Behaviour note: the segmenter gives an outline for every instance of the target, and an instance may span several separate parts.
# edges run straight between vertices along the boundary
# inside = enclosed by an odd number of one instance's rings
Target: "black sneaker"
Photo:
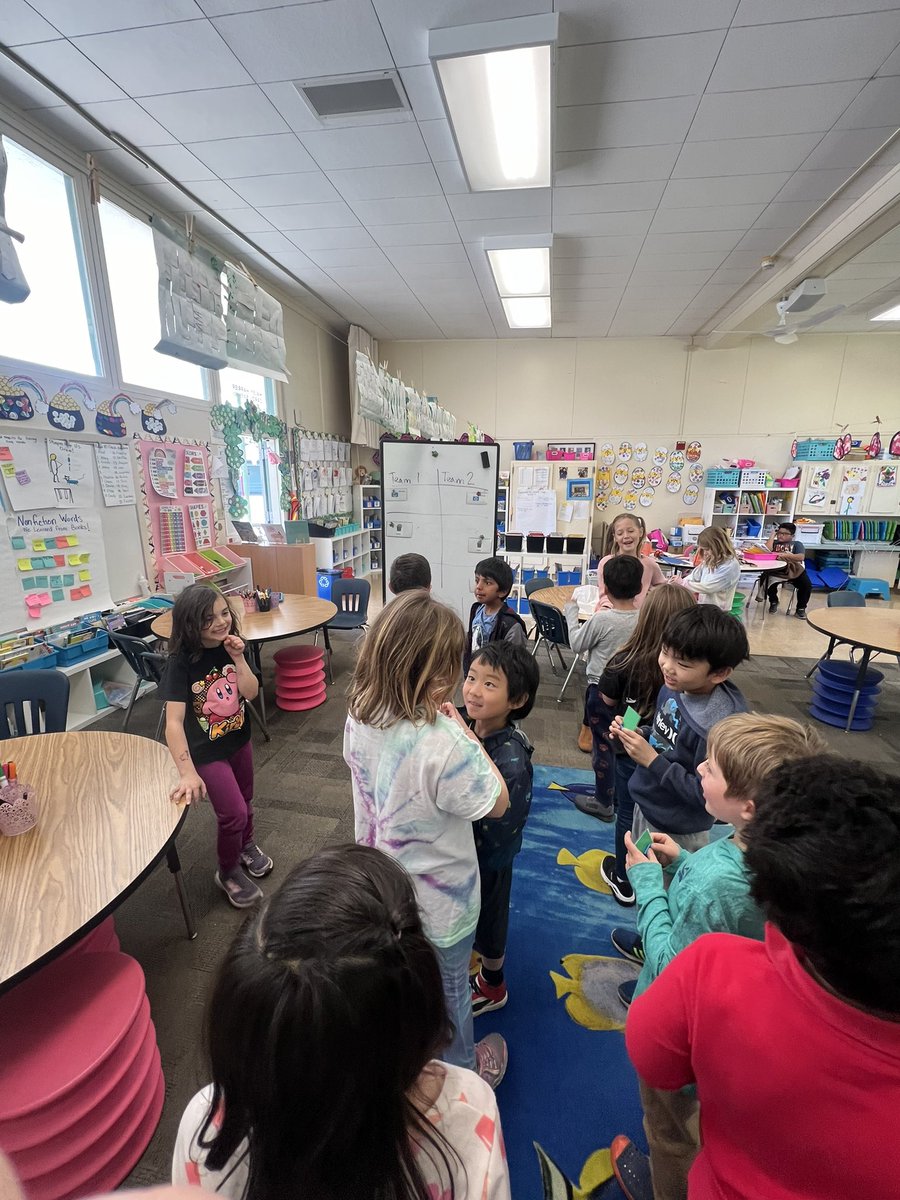
[[[619,954],[624,958],[642,967],[645,960],[644,950],[641,937],[634,929],[614,928],[611,932],[611,942]]]
[[[600,868],[601,877],[608,885],[615,900],[622,906],[633,906],[635,902],[634,890],[628,881],[620,881],[616,874],[615,867],[615,855],[608,855],[601,861]]]
[[[615,819],[615,810],[614,805],[603,805],[598,802],[595,797],[572,793],[568,797],[578,810],[605,823],[612,823]]]
[[[768,608],[769,613],[774,613],[778,611],[779,605],[777,601],[769,602],[769,610]]]
[[[637,979],[626,981],[617,986],[617,994],[621,1002],[625,1008],[629,1008],[633,998],[636,987]]]
[[[263,878],[273,870],[273,860],[267,855],[254,843],[248,843],[243,849],[240,858],[240,863],[248,875],[254,878]]]
[[[806,608],[797,608],[795,612],[795,617],[799,619],[806,619],[807,613]]]
[[[218,869],[214,876],[216,885],[223,891],[230,904],[237,909],[249,908],[262,899],[263,893],[238,867],[223,877]]]

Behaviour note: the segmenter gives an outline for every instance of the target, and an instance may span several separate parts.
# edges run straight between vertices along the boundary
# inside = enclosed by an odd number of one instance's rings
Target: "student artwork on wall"
[[[124,413],[128,411],[135,415],[140,411],[138,406],[130,397],[123,393],[119,393],[115,396],[100,403],[95,414],[95,425],[97,432],[111,438],[124,438],[127,433],[127,429],[124,417]]]
[[[0,375],[0,419],[16,423],[34,418],[36,409],[35,403],[46,401],[45,393],[37,382],[25,376],[17,376],[7,377]]]
[[[0,439],[0,469],[10,506],[15,511],[29,509],[54,507],[57,502],[52,477],[47,458],[46,439],[21,435],[1,434]]]
[[[168,412],[173,415],[178,411],[174,402],[169,399],[165,399],[158,403],[148,403],[141,411],[141,427],[146,434],[162,437],[167,434],[167,426],[162,414]]]
[[[46,442],[47,459],[55,494],[55,502],[58,507],[91,508],[94,503],[94,482],[93,463],[90,443],[50,438]]]
[[[9,570],[2,572],[9,577],[2,590],[3,601],[10,603],[10,624],[31,629],[61,622],[111,605],[103,538],[98,514],[90,509],[61,511],[47,510],[24,510],[7,519],[2,558],[8,558]]]

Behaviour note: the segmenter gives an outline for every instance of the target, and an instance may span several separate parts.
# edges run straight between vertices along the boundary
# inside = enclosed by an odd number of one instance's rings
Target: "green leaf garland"
[[[210,419],[212,426],[221,431],[225,445],[225,460],[228,468],[232,494],[229,504],[229,515],[236,520],[241,518],[248,512],[248,503],[239,493],[240,474],[245,461],[243,439],[245,433],[258,443],[268,440],[278,442],[280,458],[280,503],[283,512],[288,512],[290,504],[291,480],[287,451],[286,425],[280,418],[259,409],[247,401],[243,406],[215,405],[210,409]]]

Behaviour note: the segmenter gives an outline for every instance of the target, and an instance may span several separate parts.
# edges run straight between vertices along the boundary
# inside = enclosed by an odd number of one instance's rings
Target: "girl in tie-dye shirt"
[[[507,785],[476,737],[450,702],[459,680],[466,635],[458,615],[423,591],[410,591],[393,600],[377,617],[363,643],[352,682],[343,753],[351,771],[357,842],[379,848],[400,861],[413,878],[425,932],[437,951],[454,1038],[441,1055],[448,1062],[475,1070],[496,1088],[506,1067],[506,1046],[499,1034],[492,1034],[474,1047],[468,967],[480,905],[480,887],[472,821],[504,815],[509,803]]]
[[[434,951],[424,934],[410,878],[395,861],[374,848],[352,845],[324,850],[295,869],[260,914],[244,926],[225,958],[209,1005],[207,1043],[213,1083],[192,1098],[181,1120],[173,1160],[173,1184],[191,1184],[234,1200],[424,1200],[511,1200],[499,1115],[492,1089],[473,1072],[433,1060],[449,1036],[440,972]]]

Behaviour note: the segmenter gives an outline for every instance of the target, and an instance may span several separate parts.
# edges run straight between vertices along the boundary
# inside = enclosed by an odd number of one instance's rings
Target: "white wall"
[[[900,334],[845,335],[808,335],[792,346],[781,346],[768,339],[755,338],[734,349],[707,350],[691,348],[687,340],[672,338],[379,342],[379,354],[393,374],[440,400],[461,421],[472,421],[502,443],[501,462],[509,462],[513,440],[535,440],[535,450],[544,450],[547,439],[627,440],[672,445],[676,439],[701,440],[704,466],[713,466],[723,457],[751,458],[778,475],[788,465],[791,437],[836,434],[838,425],[848,424],[852,433],[868,436],[876,413],[883,419],[882,439],[900,429]],[[684,509],[680,499],[659,491],[652,507],[642,512],[653,525],[670,526]]]

